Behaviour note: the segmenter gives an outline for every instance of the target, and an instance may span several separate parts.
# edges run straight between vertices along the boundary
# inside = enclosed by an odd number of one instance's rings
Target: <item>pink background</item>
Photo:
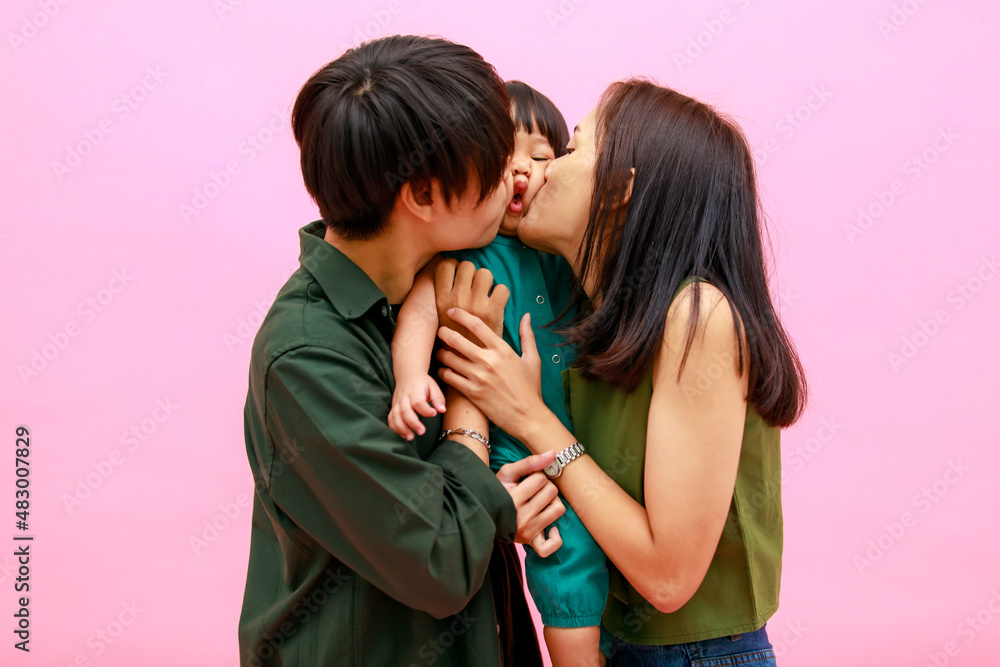
[[[786,548],[781,607],[768,626],[781,665],[996,665],[1000,657],[1000,539],[996,514],[998,322],[997,127],[1000,8],[994,2],[722,0],[700,3],[614,2],[579,0],[498,3],[418,0],[286,3],[234,0],[146,3],[7,0],[0,11],[3,179],[0,207],[0,305],[4,318],[0,387],[2,391],[0,507],[6,508],[0,548],[0,665],[237,665],[236,629],[248,555],[250,478],[241,431],[251,337],[275,292],[297,264],[297,229],[318,216],[302,185],[286,112],[306,77],[360,39],[394,33],[440,34],[478,49],[507,78],[521,78],[554,98],[572,127],[594,103],[608,82],[644,74],[716,105],[739,120],[756,148],[777,258],[776,284],[784,317],[803,357],[813,389],[809,411],[783,438]],[[14,651],[14,429],[21,423],[31,428],[32,652]]]

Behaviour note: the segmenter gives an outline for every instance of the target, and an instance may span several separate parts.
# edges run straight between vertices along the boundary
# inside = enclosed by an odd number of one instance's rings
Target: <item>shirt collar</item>
[[[299,230],[300,244],[299,262],[316,280],[340,315],[348,319],[356,319],[366,314],[372,307],[380,301],[387,303],[386,297],[365,272],[355,264],[339,250],[324,240],[325,226],[321,220],[309,224]]]

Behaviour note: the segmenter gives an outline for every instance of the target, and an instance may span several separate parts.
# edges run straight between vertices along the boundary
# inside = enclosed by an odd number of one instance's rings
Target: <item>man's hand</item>
[[[467,331],[453,322],[446,312],[451,308],[461,308],[479,317],[499,336],[503,330],[503,312],[510,295],[509,289],[503,285],[496,285],[490,293],[493,286],[493,277],[490,271],[484,268],[478,269],[469,261],[461,262],[449,258],[441,261],[436,268],[435,277],[436,302],[441,326],[446,326],[467,335]]]
[[[558,495],[558,491],[554,484],[540,471],[555,459],[555,452],[547,452],[540,455],[533,455],[519,461],[505,465],[497,472],[497,478],[509,492],[516,507],[518,528],[515,541],[530,546],[542,557],[547,557],[558,549],[563,543],[556,527],[550,528],[546,538],[544,529],[565,513],[565,508]]]

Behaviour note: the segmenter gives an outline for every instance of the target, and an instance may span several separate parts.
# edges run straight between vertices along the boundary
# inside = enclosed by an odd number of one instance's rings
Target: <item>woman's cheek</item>
[[[555,180],[550,180],[545,182],[543,186],[537,191],[533,199],[532,206],[547,209],[552,208],[559,196],[559,185]]]

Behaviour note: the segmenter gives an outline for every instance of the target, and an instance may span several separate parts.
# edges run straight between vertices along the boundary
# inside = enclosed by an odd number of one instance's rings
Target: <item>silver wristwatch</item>
[[[557,454],[555,460],[542,470],[549,478],[556,478],[560,476],[567,465],[584,454],[585,450],[581,443],[576,442]]]

